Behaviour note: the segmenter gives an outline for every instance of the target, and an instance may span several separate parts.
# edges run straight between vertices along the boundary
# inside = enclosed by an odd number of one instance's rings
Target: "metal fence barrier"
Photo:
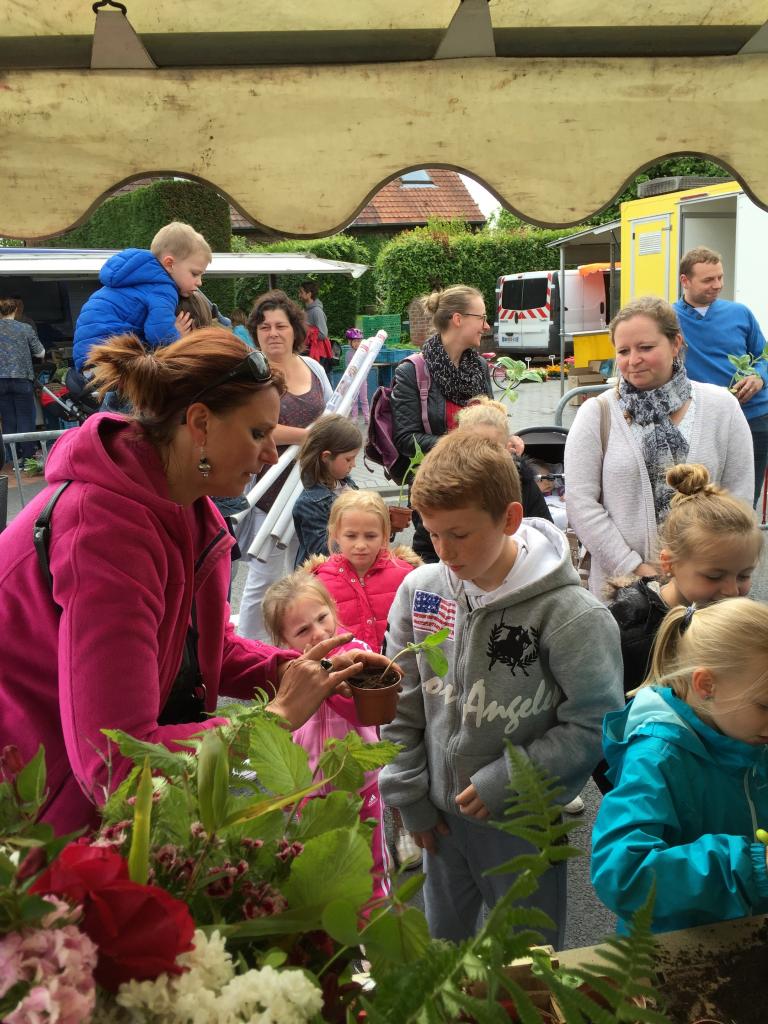
[[[23,468],[19,459],[17,445],[34,443],[42,449],[44,463],[48,453],[48,444],[67,432],[63,430],[51,430],[49,431],[35,431],[23,433],[13,433],[3,435],[3,442],[10,447],[14,474],[16,479],[21,507],[25,507],[26,501],[23,486]]]
[[[570,403],[573,398],[583,395],[594,395],[599,394],[611,389],[615,385],[611,384],[596,384],[592,385],[583,385],[566,391],[559,401],[554,414],[554,420],[555,426],[563,427],[563,414],[566,406]]]

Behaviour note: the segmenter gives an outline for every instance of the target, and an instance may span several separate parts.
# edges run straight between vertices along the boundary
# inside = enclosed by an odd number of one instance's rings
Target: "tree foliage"
[[[132,247],[148,249],[155,234],[162,226],[176,220],[187,223],[204,236],[213,251],[229,251],[231,235],[229,203],[210,187],[196,182],[165,179],[124,194],[112,197],[99,206],[84,224],[46,243],[49,247],[66,248],[120,249]],[[226,312],[232,307],[234,294],[232,280],[212,279],[204,283],[204,293]]]
[[[533,228],[511,231],[496,230],[476,233],[435,221],[426,227],[413,229],[398,236],[382,249],[377,259],[375,269],[380,303],[387,311],[404,315],[412,298],[458,283],[476,287],[482,291],[488,311],[496,309],[495,289],[498,277],[503,274],[559,267],[558,249],[547,249],[547,243],[574,231],[548,230]]]
[[[338,234],[327,238],[317,239],[272,241],[261,244],[254,244],[240,237],[232,237],[232,251],[245,252],[306,253],[319,258],[367,264],[370,258],[368,250],[362,242],[348,235]],[[331,337],[342,338],[346,329],[354,325],[360,302],[361,279],[354,280],[344,275],[317,275],[318,297],[323,303]],[[235,304],[248,313],[252,307],[254,299],[269,287],[266,276],[235,279]],[[302,278],[295,275],[278,275],[277,286],[298,302],[298,288]]]

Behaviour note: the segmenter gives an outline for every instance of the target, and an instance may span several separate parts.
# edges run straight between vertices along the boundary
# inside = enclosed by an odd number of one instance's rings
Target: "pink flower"
[[[277,858],[285,863],[290,861],[300,854],[303,850],[303,845],[300,841],[289,842],[283,838],[278,842]]]
[[[283,895],[269,884],[265,882],[257,885],[252,883],[245,883],[242,888],[246,898],[243,904],[243,913],[245,918],[249,919],[272,916],[283,912],[288,906],[287,901]]]
[[[81,1024],[90,1017],[95,1005],[95,987],[93,973],[97,960],[97,950],[93,942],[75,926],[70,924],[60,928],[35,929],[3,936],[0,940],[0,995],[5,994],[12,985],[22,981],[32,985],[22,1000],[4,1019],[7,1024],[36,1024],[54,1020],[61,1024]]]

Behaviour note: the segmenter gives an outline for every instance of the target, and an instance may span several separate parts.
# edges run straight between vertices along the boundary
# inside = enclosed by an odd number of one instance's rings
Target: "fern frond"
[[[625,937],[612,936],[595,952],[599,962],[592,966],[586,966],[568,971],[599,996],[604,1005],[600,1007],[585,993],[565,985],[559,976],[560,972],[552,970],[545,965],[541,968],[541,972],[560,1003],[569,1024],[579,1024],[583,1016],[596,1024],[611,1024],[616,1021],[639,1022],[646,1024],[669,1024],[669,1019],[663,1012],[650,1006],[640,1006],[636,1001],[653,1000],[657,997],[649,981],[653,978],[655,944],[651,929],[655,889],[654,885],[645,904],[634,913],[629,935]]]

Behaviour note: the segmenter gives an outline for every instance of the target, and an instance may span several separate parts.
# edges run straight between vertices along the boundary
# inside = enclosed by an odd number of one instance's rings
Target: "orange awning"
[[[609,271],[611,267],[611,263],[601,262],[597,262],[579,266],[578,269],[580,275],[584,277],[597,273]],[[618,262],[614,264],[616,269],[620,269],[622,263]]]

